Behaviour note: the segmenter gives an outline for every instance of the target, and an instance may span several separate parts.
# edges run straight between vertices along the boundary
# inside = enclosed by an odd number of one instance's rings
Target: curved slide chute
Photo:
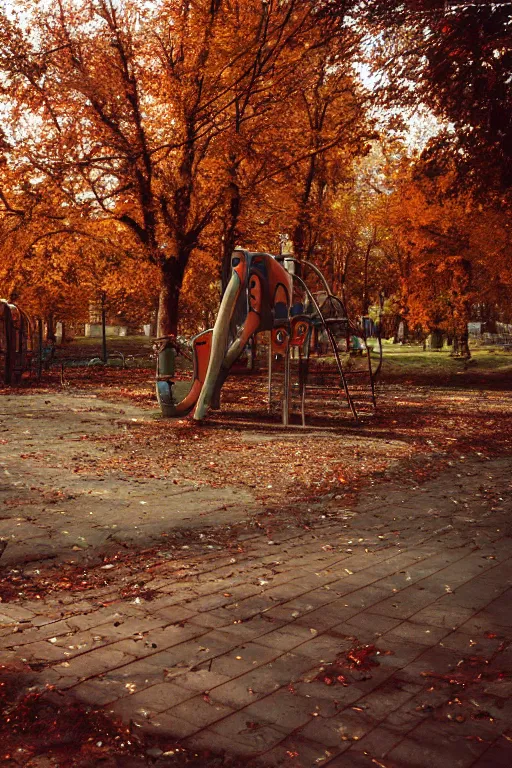
[[[174,363],[176,355],[176,347],[172,342],[164,339],[158,355],[158,366],[156,388],[158,401],[164,417],[178,417],[187,415],[194,407],[200,394],[206,374],[210,357],[212,336],[213,330],[209,329],[199,334],[192,340],[193,348],[193,359],[194,369],[192,382],[177,382],[173,381],[174,371]]]

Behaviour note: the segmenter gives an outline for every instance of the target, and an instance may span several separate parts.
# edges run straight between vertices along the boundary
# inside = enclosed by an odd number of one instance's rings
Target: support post
[[[283,408],[282,417],[283,424],[286,428],[289,424],[289,415],[290,383],[290,347],[289,340],[287,340],[286,347],[284,354],[284,380],[283,389],[284,387],[282,406]]]
[[[267,406],[269,415],[271,413],[272,401],[272,365],[273,361],[272,346],[272,333],[273,332],[269,331],[268,338],[268,406]]]

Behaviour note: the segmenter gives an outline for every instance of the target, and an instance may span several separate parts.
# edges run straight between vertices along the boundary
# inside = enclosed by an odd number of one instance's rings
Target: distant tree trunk
[[[38,380],[41,379],[43,366],[43,322],[41,318],[38,318],[37,323],[38,352],[38,363],[37,374]]]
[[[106,325],[106,295],[105,291],[101,291],[101,315],[102,337],[102,361],[106,364],[108,359],[107,352]]]
[[[469,346],[469,335],[466,329],[466,332],[456,333],[453,340],[453,345],[452,356],[464,358],[469,359],[471,358],[471,354]]]
[[[472,276],[471,262],[467,259],[461,257],[457,264],[457,268],[454,273],[453,292],[454,317],[457,348],[454,346],[453,355],[470,359],[471,355],[469,345],[468,323],[471,318],[471,302],[470,295]]]
[[[302,259],[310,255],[311,245],[311,217],[309,208],[312,196],[313,186],[317,173],[317,167],[318,161],[317,157],[314,153],[309,160],[309,166],[304,181],[304,187],[301,199],[300,207],[292,238],[295,254],[298,259]],[[320,141],[319,137],[315,136],[316,144]]]
[[[56,342],[56,339],[54,325],[54,317],[52,312],[47,316],[46,323],[46,337],[47,341],[54,343]]]
[[[443,346],[443,332],[437,328],[433,328],[431,331],[431,350],[441,350]]]
[[[398,331],[400,326],[401,318],[401,317],[398,313],[395,317],[393,336],[393,344],[398,344]]]
[[[307,249],[306,242],[307,244],[308,218],[307,213],[303,212],[299,216],[297,223],[294,230],[292,238],[294,251],[296,258],[300,259],[305,257]]]
[[[462,333],[459,339],[460,351],[460,355],[465,358],[469,359],[471,356],[469,345],[469,335],[466,327],[466,331]]]
[[[369,261],[374,244],[373,236],[372,239],[368,242],[367,247],[365,252],[364,265],[364,276],[363,295],[363,299],[362,312],[363,316],[367,316],[369,311],[369,296],[368,283]]]
[[[340,287],[341,297],[346,310],[347,305],[346,288],[349,270],[349,267],[351,263],[351,257],[353,256],[354,248],[350,246],[347,250],[343,259],[341,272],[339,277],[340,281]]]

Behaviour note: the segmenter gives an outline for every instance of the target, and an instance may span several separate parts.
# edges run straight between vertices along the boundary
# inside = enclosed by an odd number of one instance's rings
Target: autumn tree
[[[381,246],[388,256],[398,277],[395,298],[403,316],[412,327],[421,326],[425,332],[442,331],[455,340],[455,351],[464,355],[469,355],[467,325],[481,305],[486,304],[495,315],[510,302],[512,284],[508,264],[512,251],[507,218],[492,207],[486,208],[466,190],[455,196],[452,191],[457,170],[444,164],[435,167],[430,160],[402,158],[395,166],[394,192],[382,199],[382,221],[387,223],[387,230]]]
[[[371,61],[382,78],[384,95],[387,105],[415,108],[424,104],[442,120],[450,123],[451,128],[432,141],[431,151],[449,156],[457,168],[457,182],[461,179],[490,200],[491,195],[499,205],[509,198],[512,185],[512,40],[510,34],[512,6],[506,3],[471,2],[436,0],[376,0],[362,4],[364,21],[368,23],[373,40]]]

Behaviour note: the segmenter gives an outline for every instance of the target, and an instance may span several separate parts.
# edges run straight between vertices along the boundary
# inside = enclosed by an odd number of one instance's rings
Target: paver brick
[[[293,689],[301,696],[317,701],[326,700],[324,701],[334,702],[340,711],[346,706],[350,705],[363,697],[364,692],[360,683],[354,683],[346,686],[337,684],[329,685],[317,679],[319,670],[315,668],[315,673],[310,680],[293,682]]]
[[[474,578],[461,587],[455,590],[453,594],[453,601],[455,605],[471,608],[475,612],[487,605],[487,610],[491,610],[488,604],[503,594],[508,589],[506,583],[500,587],[490,587],[478,579]]]
[[[285,729],[263,722],[255,722],[242,710],[212,724],[208,729],[226,738],[231,738],[245,745],[247,749],[254,754],[258,754],[267,750],[274,746],[283,740],[287,734]]]
[[[397,709],[413,698],[415,694],[415,689],[411,689],[397,681],[389,679],[369,693],[369,694],[357,700],[357,706],[362,708],[371,718],[378,722],[383,721],[389,714]]]
[[[361,752],[369,757],[371,761],[375,759],[384,758],[390,750],[397,746],[402,737],[388,730],[383,726],[377,726],[369,732],[349,748],[351,752]]]
[[[309,612],[335,601],[337,597],[335,593],[326,591],[322,589],[318,589],[307,593],[281,604],[280,607],[301,614]]]
[[[422,623],[444,628],[454,629],[468,620],[474,615],[474,609],[455,605],[452,594],[446,594],[446,595],[408,617],[409,621]]]
[[[51,638],[51,642],[55,647],[60,648],[62,653],[68,656],[73,656],[91,649],[105,646],[111,643],[109,638],[96,633],[96,628],[89,630],[85,630],[80,632],[70,633],[55,638]]]
[[[302,644],[313,637],[317,634],[316,630],[312,630],[305,627],[289,624],[280,629],[276,629],[257,638],[258,644],[281,651],[289,651]]]
[[[258,595],[246,599],[239,602],[229,605],[228,609],[232,621],[239,620],[245,620],[274,608],[279,601],[273,600],[270,596],[264,595],[262,596]]]
[[[430,671],[435,671],[441,674],[445,674],[455,669],[460,659],[460,654],[456,651],[438,645],[433,647],[428,648],[422,652],[412,661],[408,664],[397,670],[397,676],[402,680],[408,680],[414,683],[421,682],[422,676]]]
[[[139,659],[139,662],[143,662],[148,665],[162,670],[167,669],[182,669],[185,671],[199,665],[208,660],[215,655],[216,651],[211,649],[207,649],[201,650],[202,646],[196,640],[190,640],[161,651],[153,649],[151,653]]]
[[[22,646],[20,649],[16,649],[21,658],[26,660],[35,659],[53,662],[58,661],[66,661],[72,653],[67,651],[56,644],[53,644],[45,640],[41,640],[41,641]]]
[[[278,621],[268,619],[264,613],[263,615],[253,617],[246,621],[219,627],[222,633],[238,638],[238,642],[242,642],[257,638],[259,642],[266,636],[285,624]]]
[[[225,609],[221,608],[205,613],[196,614],[193,619],[191,619],[186,623],[190,626],[197,627],[214,628],[223,627],[227,625],[233,624],[233,616]]]
[[[200,725],[182,720],[175,715],[169,716],[164,711],[152,716],[148,719],[143,719],[138,725],[138,732],[159,737],[169,737],[173,739],[183,739],[192,735],[201,730]]]
[[[491,656],[497,649],[501,642],[499,638],[488,638],[483,636],[483,633],[475,634],[471,636],[467,633],[458,631],[454,631],[445,636],[439,644],[443,647],[458,651],[463,656]]]
[[[59,674],[66,677],[71,677],[88,678],[105,672],[113,668],[129,663],[134,658],[120,651],[111,649],[108,647],[96,649],[72,658],[68,661],[61,662],[55,667]]]
[[[212,725],[215,722],[232,714],[235,711],[229,707],[202,695],[197,695],[169,709],[165,710],[165,714],[172,718],[174,716],[179,718],[201,728]]]
[[[66,620],[62,620],[40,627],[30,627],[24,630],[21,625],[18,630],[0,641],[0,647],[20,647],[24,645],[48,639],[54,637],[58,637],[73,632]]]
[[[345,710],[341,713],[331,718],[315,717],[308,724],[299,731],[301,736],[324,744],[328,747],[342,747],[344,743],[348,743],[359,740],[375,726],[376,722],[365,713],[357,712],[353,710]]]
[[[196,615],[194,611],[179,605],[168,606],[154,609],[152,608],[152,614],[155,618],[162,617],[165,621],[161,623],[166,624],[170,623],[175,624],[188,620]]]
[[[110,709],[117,713],[126,715],[129,712],[136,712],[142,710],[150,715],[154,713],[158,713],[163,712],[180,703],[194,696],[193,692],[172,683],[166,682],[162,682],[151,686],[141,691],[131,694],[119,699]]]
[[[102,706],[114,702],[128,693],[125,681],[96,678],[79,684],[72,689],[79,700],[93,706]]]
[[[454,768],[469,768],[480,754],[486,749],[487,745],[476,740],[470,740],[457,737],[456,723],[447,728],[438,722],[424,722],[419,725],[393,749],[386,755],[391,764],[411,768],[423,768],[428,765],[441,765],[449,761]]]
[[[375,641],[375,645],[382,652],[377,658],[380,665],[384,667],[388,667],[396,669],[401,668],[421,656],[424,652],[425,648],[425,644],[410,641],[404,639],[400,636],[390,632],[383,635]],[[436,646],[427,646],[430,647],[438,647]]]
[[[146,660],[137,660],[107,671],[102,675],[102,679],[114,682],[121,682],[125,690],[125,694],[150,686],[159,682],[163,682],[166,676],[166,668],[159,665],[152,665]]]
[[[352,647],[353,643],[352,639],[343,637],[336,633],[332,634],[328,632],[316,636],[302,643],[295,649],[297,653],[311,658],[313,664],[327,663],[333,661],[341,653],[348,650]]]
[[[75,630],[87,630],[109,622],[124,621],[128,615],[144,618],[144,613],[138,608],[131,606],[127,603],[123,603],[115,608],[110,607],[100,608],[82,615],[76,614],[66,619],[70,629]]]
[[[187,608],[192,613],[199,613],[221,607],[230,604],[232,601],[231,597],[227,597],[222,593],[216,593],[212,594],[208,589],[208,585],[205,586],[206,594],[201,597],[189,600],[187,600]]]
[[[338,580],[336,575],[329,573],[323,573],[317,572],[313,574],[308,573],[307,575],[293,579],[292,583],[298,587],[303,587],[303,592],[313,590],[322,587],[330,586]]]
[[[435,602],[440,595],[416,586],[410,586],[405,589],[384,600],[372,606],[372,612],[396,618],[407,619],[423,608]]]
[[[477,635],[482,635],[486,632],[494,632],[501,636],[508,636],[511,631],[511,627],[507,626],[506,605],[504,604],[500,615],[497,615],[497,611],[491,614],[485,609],[472,616],[466,621],[458,626],[453,628],[472,636]],[[500,621],[500,616],[503,618],[503,625]]]
[[[450,633],[450,629],[437,627],[427,624],[422,624],[411,621],[403,621],[382,636],[392,641],[400,638],[408,642],[429,646],[430,645],[436,645],[440,640],[444,640]]]
[[[398,618],[391,618],[387,616],[373,613],[367,610],[354,615],[345,621],[331,628],[335,631],[358,636],[363,632],[373,639],[401,624],[402,620]]]
[[[179,685],[194,691],[199,691],[206,692],[215,687],[227,682],[231,679],[229,676],[219,674],[206,669],[198,669],[179,675]]]
[[[359,751],[355,751],[352,746],[348,751],[343,753],[328,763],[329,768],[374,768],[375,764],[375,759]],[[392,768],[408,768],[408,766],[399,766],[397,765]]]
[[[304,725],[314,717],[330,717],[336,714],[336,705],[334,700],[301,695],[296,692],[291,692],[287,686],[246,707],[242,711],[251,721],[272,723],[282,730],[286,730],[290,733],[299,727]]]
[[[304,674],[311,668],[311,660],[292,653],[281,655],[277,660],[263,665],[244,674],[230,681],[210,690],[210,697],[234,708],[241,708],[281,687],[301,679]]]
[[[346,744],[339,748],[329,748],[324,745],[295,735],[286,738],[276,746],[264,753],[262,759],[265,765],[271,768],[287,766],[291,768],[308,768],[314,766],[315,768],[329,764],[336,755],[347,748]]]
[[[12,622],[18,622],[22,620],[32,620],[36,614],[32,611],[17,604],[10,604],[2,603],[0,612],[4,618]]]
[[[488,749],[477,759],[472,768],[509,768],[512,764],[512,741],[510,741],[510,737],[506,738],[502,735],[498,740],[488,747]]]
[[[237,674],[242,674],[253,668],[264,664],[276,658],[279,654],[276,650],[252,643],[247,643],[214,659],[211,667],[213,671],[221,674],[233,676]]]
[[[360,608],[355,606],[349,607],[343,597],[324,607],[309,611],[304,614],[299,614],[295,619],[295,624],[315,629],[318,631],[324,631],[330,629],[344,620],[349,618],[360,612]],[[288,611],[288,618],[290,621],[290,611]]]
[[[183,745],[187,748],[194,751],[200,751],[204,750],[231,755],[235,755],[252,757],[256,753],[257,755],[259,750],[252,745],[236,739],[231,736],[226,736],[216,732],[210,728],[206,728],[182,741]]]

